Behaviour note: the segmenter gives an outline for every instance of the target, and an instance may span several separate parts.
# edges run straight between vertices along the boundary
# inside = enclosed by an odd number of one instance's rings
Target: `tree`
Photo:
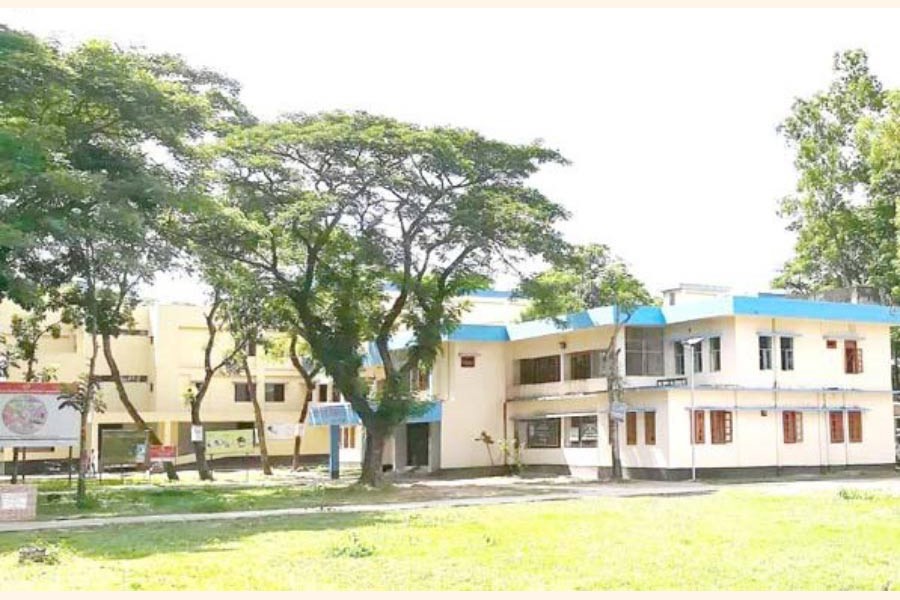
[[[563,315],[603,306],[612,306],[614,310],[613,330],[604,353],[604,375],[606,379],[610,410],[616,402],[624,402],[624,387],[619,365],[618,337],[638,306],[654,304],[654,300],[641,282],[628,271],[626,265],[612,254],[606,245],[589,244],[569,247],[555,255],[550,268],[522,281],[515,294],[527,298],[531,301],[523,314],[523,319],[551,318],[561,327],[565,326]],[[617,424],[610,415],[608,423],[612,456],[612,479],[621,479],[622,473]]]
[[[364,423],[366,438],[361,483],[377,485],[382,481],[382,456],[384,439],[418,406],[408,384],[410,372],[431,366],[439,350],[442,336],[458,324],[460,307],[454,297],[489,285],[490,278],[500,267],[514,267],[523,257],[538,254],[558,245],[555,223],[566,216],[565,210],[524,183],[543,163],[565,163],[559,154],[536,143],[517,146],[487,139],[473,131],[441,127],[424,128],[369,114],[328,113],[319,115],[293,115],[277,123],[236,131],[218,149],[218,167],[225,193],[218,216],[198,224],[210,246],[221,244],[225,258],[245,264],[255,275],[259,287],[289,301],[297,315],[297,331]],[[373,340],[386,377],[382,391],[372,395],[361,375],[366,341]],[[391,348],[391,338],[401,327],[410,330],[414,340],[400,355]]]
[[[794,165],[798,173],[796,193],[781,200],[780,215],[788,220],[788,230],[796,232],[795,255],[785,265],[774,284],[805,293],[814,292],[831,287],[874,286],[886,299],[896,292],[900,279],[897,272],[896,191],[897,164],[886,159],[884,140],[878,141],[879,135],[890,132],[889,96],[880,82],[869,70],[866,54],[861,49],[835,54],[833,66],[835,77],[828,90],[794,102],[791,115],[777,128],[795,153]]]
[[[138,427],[149,432],[151,443],[160,443],[129,400],[112,351],[111,340],[120,334],[138,300],[138,286],[149,282],[172,258],[171,250],[159,234],[159,222],[177,198],[190,192],[199,163],[195,149],[197,142],[249,118],[237,99],[237,84],[210,71],[192,68],[179,57],[116,49],[108,43],[90,41],[66,53],[29,35],[3,29],[0,33],[0,154],[0,163],[14,166],[0,176],[0,207],[5,225],[0,228],[0,291],[31,301],[34,287],[45,288],[69,316],[99,338],[121,402]],[[174,467],[167,462],[168,477],[176,478]]]
[[[89,365],[89,371],[77,383],[64,384],[60,398],[60,409],[70,408],[77,411],[80,415],[79,446],[80,451],[76,495],[76,505],[81,508],[85,507],[87,498],[86,489],[86,472],[90,458],[88,447],[88,431],[89,415],[92,411],[100,413],[105,412],[105,406],[100,395],[99,386],[94,376],[98,346],[95,335],[93,338],[93,349]]]
[[[226,299],[226,285],[214,269],[207,269],[206,279],[212,287],[210,304],[203,314],[207,332],[207,340],[203,349],[203,360],[204,376],[196,387],[191,386],[186,393],[192,426],[202,428],[201,407],[211,385],[214,375],[222,369],[234,368],[235,361],[245,344],[238,338],[229,350],[219,356],[215,356],[214,352],[217,339],[226,327],[226,323],[224,315]],[[201,439],[192,441],[200,480],[213,481],[213,476],[206,459],[205,440]]]

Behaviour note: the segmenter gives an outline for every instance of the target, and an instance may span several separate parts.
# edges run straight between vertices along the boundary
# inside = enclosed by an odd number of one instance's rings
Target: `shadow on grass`
[[[372,526],[397,520],[398,516],[384,513],[349,513],[329,514],[321,514],[203,522],[130,525],[118,525],[54,532],[0,533],[0,554],[17,551],[20,547],[30,544],[44,544],[55,545],[81,557],[108,560],[137,559],[159,554],[225,552],[223,545],[240,541],[245,537],[273,532],[339,531]]]

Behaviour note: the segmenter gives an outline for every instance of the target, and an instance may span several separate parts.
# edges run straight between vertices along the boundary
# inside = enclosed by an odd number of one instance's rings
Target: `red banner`
[[[19,393],[47,394],[54,393],[59,393],[61,389],[60,383],[50,382],[0,382],[0,394]]]
[[[177,452],[176,447],[169,445],[151,445],[149,454],[151,462],[174,462]]]

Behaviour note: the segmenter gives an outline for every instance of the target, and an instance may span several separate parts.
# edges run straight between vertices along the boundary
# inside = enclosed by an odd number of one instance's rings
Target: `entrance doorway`
[[[413,424],[407,424],[407,466],[428,466],[429,462],[429,423],[415,423]]]

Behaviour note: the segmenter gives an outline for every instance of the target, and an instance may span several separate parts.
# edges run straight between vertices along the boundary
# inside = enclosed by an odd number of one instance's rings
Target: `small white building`
[[[890,326],[900,324],[900,310],[879,305],[801,300],[775,294],[733,295],[727,289],[708,286],[683,286],[664,292],[663,306],[641,307],[629,315],[619,315],[618,362],[624,378],[626,411],[623,421],[612,421],[602,364],[615,327],[612,307],[597,308],[555,320],[513,322],[522,304],[507,300],[507,323],[496,322],[502,311],[493,306],[490,323],[471,317],[448,337],[429,380],[429,394],[440,401],[440,412],[427,422],[400,425],[387,453],[397,469],[420,466],[435,470],[496,467],[515,459],[501,450],[502,440],[517,440],[523,464],[605,477],[611,472],[610,422],[618,428],[625,476],[676,479],[692,476],[762,475],[841,468],[884,467],[895,462],[895,429],[891,385]],[[483,432],[496,443],[481,442]]]

